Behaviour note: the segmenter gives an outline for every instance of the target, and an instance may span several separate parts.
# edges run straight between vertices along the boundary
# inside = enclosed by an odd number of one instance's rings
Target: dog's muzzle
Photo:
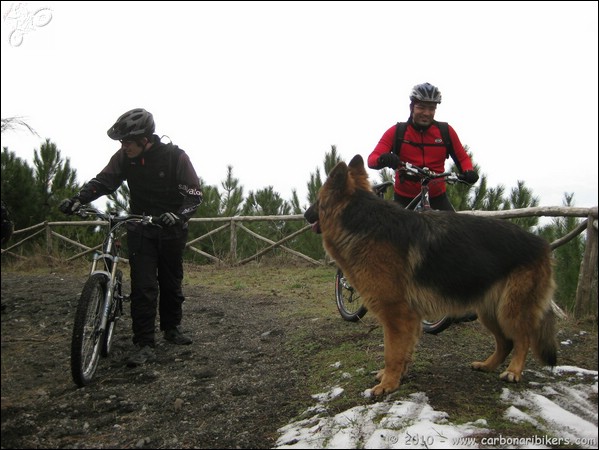
[[[319,225],[319,219],[318,215],[317,206],[314,204],[308,208],[304,214],[305,219],[312,225],[312,231],[318,234],[322,233],[321,232],[321,229]]]

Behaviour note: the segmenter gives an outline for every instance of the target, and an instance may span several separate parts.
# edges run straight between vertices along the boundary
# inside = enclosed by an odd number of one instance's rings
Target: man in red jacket
[[[396,129],[395,125],[386,131],[368,158],[368,166],[372,169],[380,169],[388,167],[394,170],[398,168],[400,161],[407,162],[420,167],[427,167],[435,172],[445,172],[445,159],[451,156],[461,174],[459,178],[470,184],[474,184],[479,179],[478,175],[473,169],[472,161],[464,149],[454,129],[448,125],[449,137],[452,141],[450,146],[443,142],[442,132],[434,118],[437,105],[441,103],[441,94],[438,88],[428,83],[423,83],[413,87],[410,97],[410,116],[408,120],[403,142],[397,151],[398,155],[392,152]],[[413,198],[420,194],[421,188],[419,181],[405,176],[400,177],[397,171],[394,190],[395,200],[404,206],[408,205]],[[446,194],[446,185],[444,181],[429,184],[430,205],[433,209],[446,210],[454,210]]]

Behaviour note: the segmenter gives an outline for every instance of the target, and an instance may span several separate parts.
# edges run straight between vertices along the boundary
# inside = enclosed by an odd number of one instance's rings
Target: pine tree
[[[224,190],[224,194],[221,198],[220,215],[227,217],[232,217],[240,214],[242,208],[243,198],[243,189],[240,185],[239,179],[233,176],[233,167],[228,164],[226,179],[220,184]]]
[[[2,198],[11,213],[11,218],[14,224],[15,230],[26,228],[37,224],[44,220],[38,213],[41,201],[36,186],[33,169],[28,166],[27,162],[16,156],[14,152],[9,151],[7,147],[4,146],[1,157],[1,186]]]
[[[57,146],[48,139],[40,146],[39,152],[34,149],[34,169],[35,185],[40,201],[38,205],[40,217],[41,221],[51,219],[62,218],[62,214],[58,210],[58,206],[65,196],[70,196],[78,187],[76,181],[76,171],[71,169],[69,159],[63,160],[61,153]]]
[[[531,207],[535,207],[539,205],[539,198],[532,195],[532,191],[525,186],[525,182],[519,179],[516,187],[512,189],[509,199],[511,209],[518,209]],[[511,220],[525,229],[530,231],[538,225],[538,217],[531,217],[515,218]]]

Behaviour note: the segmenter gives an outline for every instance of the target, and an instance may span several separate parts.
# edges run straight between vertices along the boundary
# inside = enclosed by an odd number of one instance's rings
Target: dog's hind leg
[[[511,361],[507,369],[499,375],[502,380],[509,382],[517,382],[521,380],[527,357],[528,352],[531,346],[541,361],[550,365],[554,365],[556,361],[556,351],[554,317],[551,305],[551,299],[555,285],[552,276],[551,262],[549,252],[544,258],[540,258],[538,262],[528,267],[514,272],[506,285],[506,291],[505,300],[500,305],[498,316],[498,322],[506,335],[514,341],[514,349]],[[545,344],[539,345],[540,341]]]
[[[478,313],[480,323],[481,322],[494,336],[495,340],[495,350],[493,354],[488,357],[485,361],[476,361],[471,364],[471,367],[476,370],[491,372],[495,371],[505,360],[513,349],[513,341],[507,338],[504,334],[494,314],[487,315],[483,312]]]
[[[509,382],[519,382],[521,379],[530,345],[530,340],[526,337],[523,336],[514,342],[514,353],[507,369],[500,374],[500,379]]]
[[[421,331],[421,320],[413,313],[407,311],[407,308],[403,308],[398,305],[394,305],[385,309],[383,317],[378,318],[383,327],[384,337],[384,352],[385,368],[378,372],[377,379],[381,382],[372,388],[372,395],[377,396],[393,392],[398,389],[402,377],[407,371],[412,358],[413,351],[418,341]]]
[[[496,301],[492,300],[494,295],[488,296],[485,303],[487,307],[481,309],[481,322],[494,334],[496,341],[496,351],[484,363],[473,363],[472,367],[479,370],[495,370],[513,350],[512,358],[506,370],[500,374],[500,379],[510,382],[517,382],[521,380],[529,349],[532,342],[532,337],[536,335],[539,325],[539,316],[543,310],[543,305],[539,306],[539,299],[544,299],[538,293],[545,293],[544,282],[535,271],[534,268],[522,268],[512,272],[505,282],[497,286],[500,291]]]
[[[524,309],[517,317],[513,315],[510,320],[502,323],[505,332],[513,339],[514,349],[510,363],[505,371],[500,374],[500,379],[509,382],[517,382],[521,380],[529,349],[533,347],[535,354],[541,362],[550,365],[554,365],[556,361],[556,351],[554,317],[548,294],[552,292],[551,281],[542,284],[542,277],[538,276],[533,278],[538,284],[519,296],[514,295],[514,304],[525,305]]]

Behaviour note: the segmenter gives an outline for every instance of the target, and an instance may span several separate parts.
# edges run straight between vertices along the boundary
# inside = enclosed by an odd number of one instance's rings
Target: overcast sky
[[[561,206],[564,193],[575,193],[575,206],[588,207],[598,205],[597,2],[121,2],[49,2],[2,2],[1,71],[1,118],[20,116],[40,134],[36,138],[23,130],[2,133],[2,145],[30,162],[43,139],[50,138],[77,171],[80,183],[95,176],[119,147],[105,133],[124,111],[141,106],[154,114],[158,135],[167,135],[189,154],[199,175],[207,184],[220,186],[230,164],[246,193],[270,186],[288,201],[294,188],[305,205],[306,184],[333,144],[346,162],[357,153],[367,158],[386,129],[409,116],[409,93],[412,86],[425,81],[437,85],[444,96],[435,119],[450,122],[493,187],[502,183],[509,191],[522,179],[540,199],[540,206]],[[369,171],[373,180],[379,180],[377,171]]]

